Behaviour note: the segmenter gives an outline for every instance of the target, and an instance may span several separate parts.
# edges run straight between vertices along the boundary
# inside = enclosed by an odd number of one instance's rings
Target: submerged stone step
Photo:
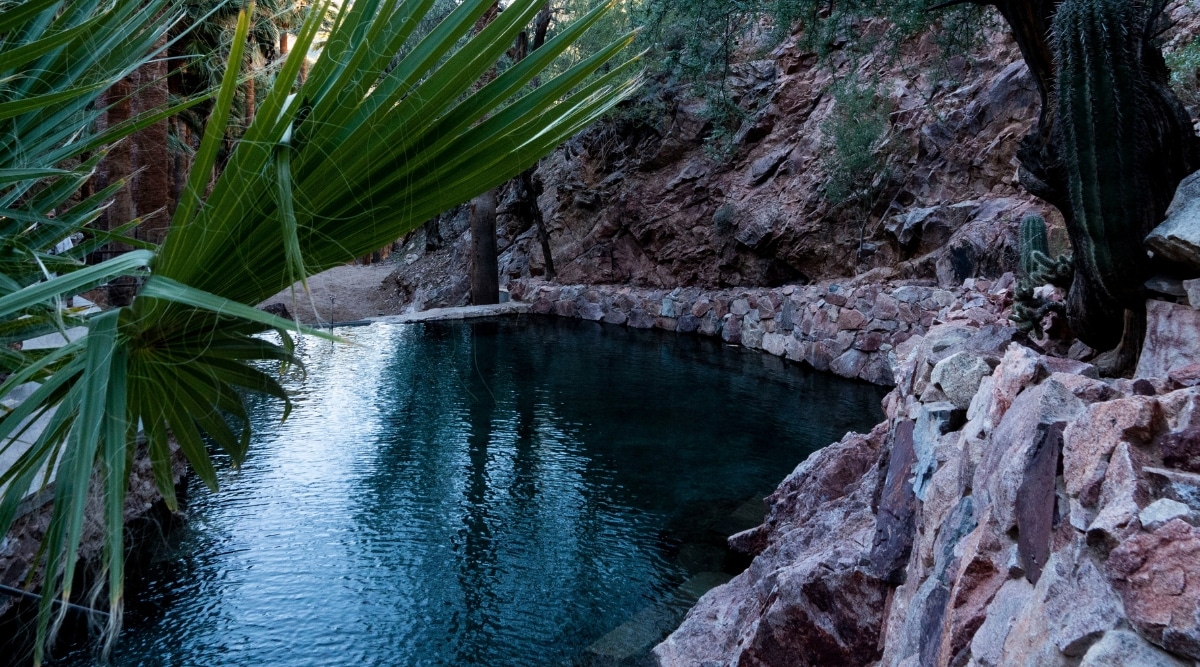
[[[653,605],[642,610],[627,621],[605,635],[588,647],[588,653],[609,659],[615,663],[646,652],[677,627],[688,609],[707,592],[713,588],[729,581],[733,576],[722,572],[702,572],[690,578],[674,590],[667,601]]]
[[[714,524],[713,529],[723,537],[728,537],[743,531],[748,530],[762,524],[767,514],[767,507],[764,501],[766,494],[754,496],[742,504],[728,516]]]
[[[734,576],[723,572],[702,572],[687,580],[675,591],[674,596],[677,600],[685,603],[688,608],[692,606],[706,593],[710,590],[726,583]]]

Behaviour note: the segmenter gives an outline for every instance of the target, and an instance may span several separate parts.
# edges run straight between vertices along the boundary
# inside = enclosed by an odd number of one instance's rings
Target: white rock
[[[1190,507],[1180,502],[1166,498],[1157,500],[1141,510],[1139,517],[1142,527],[1146,530],[1152,531],[1165,524],[1177,518],[1190,519],[1192,513]]]

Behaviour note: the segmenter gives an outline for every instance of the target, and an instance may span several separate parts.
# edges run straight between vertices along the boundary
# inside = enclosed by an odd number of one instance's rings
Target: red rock
[[[1151,642],[1172,652],[1196,660],[1200,659],[1200,586],[1200,530],[1181,520],[1173,520],[1151,533],[1141,532],[1133,535],[1111,552],[1107,565],[1107,573],[1124,604],[1125,613],[1138,633]]]
[[[1179,386],[1184,387],[1192,387],[1200,385],[1200,362],[1177,368],[1169,372],[1169,378]]]
[[[842,310],[838,316],[837,322],[839,330],[858,330],[863,328],[868,319],[859,311],[847,308]]]
[[[1109,458],[1120,442],[1127,441],[1136,444],[1148,444],[1162,424],[1162,417],[1157,399],[1149,397],[1133,397],[1090,405],[1086,412],[1069,425],[1064,435],[1063,460],[1067,494],[1078,499],[1086,507],[1093,507],[1098,500]]]
[[[692,667],[704,664],[795,667],[868,665],[879,657],[878,641],[886,597],[886,585],[858,567],[875,527],[870,502],[882,480],[877,464],[886,430],[878,428],[869,436],[853,434],[807,459],[768,499],[770,510],[765,525],[746,541],[765,546],[746,572],[704,595],[677,630],[653,651],[661,666]]]

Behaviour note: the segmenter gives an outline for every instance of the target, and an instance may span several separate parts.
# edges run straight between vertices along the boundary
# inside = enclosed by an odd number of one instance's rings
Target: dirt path
[[[311,293],[311,301],[298,283],[295,287],[295,302],[291,290],[285,290],[265,301],[259,305],[283,304],[304,323],[355,321],[367,317],[401,314],[403,307],[390,291],[381,287],[381,282],[398,267],[392,263],[387,262],[368,266],[347,265],[337,267],[311,277],[308,281]]]

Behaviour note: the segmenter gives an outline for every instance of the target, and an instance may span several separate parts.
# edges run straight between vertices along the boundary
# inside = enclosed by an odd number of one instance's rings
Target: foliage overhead
[[[20,499],[47,482],[46,470],[55,470],[53,514],[42,552],[43,594],[38,626],[38,661],[51,625],[54,598],[70,599],[89,489],[102,497],[110,642],[119,626],[123,579],[122,513],[134,451],[144,437],[160,493],[175,507],[169,439],[173,439],[201,480],[215,489],[217,479],[205,437],[238,463],[245,457],[251,431],[242,392],[258,392],[287,401],[287,394],[258,361],[296,362],[287,330],[305,329],[252,307],[303,276],[340,264],[392,241],[441,211],[507,181],[630,94],[639,83],[634,60],[612,65],[634,38],[627,33],[532,89],[529,85],[613,8],[609,1],[581,16],[534,53],[478,86],[542,6],[542,0],[516,0],[477,35],[472,28],[493,0],[464,0],[426,35],[413,34],[436,0],[360,0],[340,7],[324,48],[305,79],[300,73],[331,2],[325,0],[298,29],[295,43],[215,184],[209,184],[230,117],[254,9],[240,11],[226,70],[183,195],[162,248],[137,251],[56,277],[0,278],[0,327],[18,331],[29,318],[57,316],[59,300],[121,275],[138,274],[144,279],[132,305],[77,319],[88,327],[86,338],[44,354],[2,352],[9,376],[0,387],[0,399],[29,380],[42,383],[30,397],[0,419],[1,451],[37,417],[48,416],[51,424],[0,478],[0,535],[8,533]],[[64,53],[70,29],[92,41],[69,53],[94,54],[84,66],[50,60],[34,83],[1,79],[0,120],[17,119],[8,135],[23,144],[0,166],[3,240],[49,228],[68,234],[95,216],[101,195],[69,208],[71,227],[44,214],[70,197],[95,165],[96,156],[67,171],[59,164],[105,145],[115,134],[89,135],[95,95],[143,62],[177,15],[179,5],[168,2],[30,0],[0,12],[0,63]],[[279,345],[256,336],[272,328],[284,333]],[[27,109],[40,109],[41,117],[20,120]],[[69,100],[73,106],[59,113],[53,105]]]

